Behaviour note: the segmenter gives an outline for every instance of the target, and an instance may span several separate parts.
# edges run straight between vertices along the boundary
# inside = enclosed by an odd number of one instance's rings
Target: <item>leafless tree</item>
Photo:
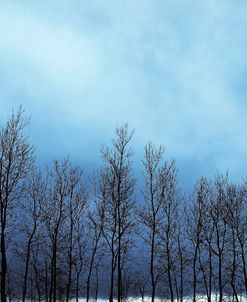
[[[81,185],[81,171],[79,168],[72,166],[68,159],[61,162],[55,160],[53,169],[49,171],[48,176],[50,185],[48,189],[48,198],[44,207],[44,223],[47,230],[48,243],[51,250],[51,271],[50,278],[49,301],[56,301],[57,297],[57,289],[60,288],[61,295],[65,294],[67,299],[70,291],[73,259],[72,250],[74,236],[74,221],[77,214],[82,212],[85,202],[84,188]],[[66,275],[62,272],[64,268],[58,266],[59,254],[63,259],[66,253],[61,253],[61,251],[68,251],[68,265],[68,277],[67,282],[64,280]],[[67,262],[64,258],[60,264]],[[63,279],[65,283],[61,283]],[[58,274],[61,277],[58,279]],[[59,279],[59,284],[57,283]]]
[[[23,191],[23,184],[33,164],[33,147],[28,142],[26,137],[23,132],[29,121],[24,115],[24,112],[21,107],[17,112],[12,112],[12,114],[4,126],[1,127],[0,132],[0,210],[1,214],[0,218],[1,238],[1,301],[6,302],[6,282],[7,266],[6,243],[6,233],[8,229],[13,221],[13,211],[16,207],[19,199]]]
[[[186,280],[185,277],[186,271],[188,267],[189,262],[188,249],[188,243],[187,245],[185,226],[186,225],[185,212],[185,206],[184,202],[187,200],[184,198],[180,197],[181,201],[177,209],[177,218],[176,231],[174,235],[175,246],[174,251],[173,261],[175,266],[174,273],[175,274],[174,278],[174,280],[176,276],[176,286],[175,284],[177,295],[177,301],[183,302],[184,298],[184,293]]]
[[[105,214],[105,225],[103,233],[105,239],[111,255],[111,281],[109,302],[113,302],[114,277],[114,273],[117,266],[117,294],[118,302],[122,301],[122,267],[124,258],[123,251],[123,247],[127,248],[134,225],[133,213],[134,207],[133,193],[135,184],[135,180],[131,174],[132,164],[131,157],[132,159],[133,150],[128,146],[134,132],[129,133],[128,126],[125,125],[116,129],[116,139],[112,140],[113,145],[112,148],[103,147],[101,151],[103,162],[104,160],[106,166],[102,171],[101,177],[103,178],[104,188],[104,197],[107,203]]]
[[[76,249],[74,248],[76,240],[76,234],[78,234],[78,230],[76,230],[76,226],[78,227],[82,220],[85,216],[85,208],[87,201],[87,193],[82,183],[80,183],[81,179],[82,173],[81,169],[74,167],[69,169],[68,188],[68,193],[67,214],[68,218],[66,223],[68,244],[68,276],[66,294],[66,301],[68,302],[70,299],[71,290],[72,282],[72,273]]]
[[[38,233],[41,226],[42,218],[42,207],[46,197],[46,185],[40,172],[33,170],[30,176],[26,185],[26,198],[23,200],[21,210],[21,217],[19,219],[21,225],[20,229],[22,233],[25,238],[25,243],[23,247],[23,240],[22,240],[20,253],[24,261],[25,269],[24,267],[23,286],[22,297],[22,301],[25,302],[26,298],[27,290],[27,284],[32,253],[33,244],[35,244],[36,234]]]
[[[81,219],[76,221],[76,225],[75,228],[76,230],[75,247],[74,265],[75,269],[75,294],[76,302],[80,301],[79,300],[80,290],[80,283],[82,272],[83,272],[83,268],[86,264],[86,252],[88,244],[87,242],[88,236],[86,235],[85,226],[85,221]]]
[[[175,252],[177,228],[178,228],[177,219],[179,213],[178,208],[179,198],[177,188],[177,171],[174,160],[167,162],[164,168],[162,173],[161,184],[163,188],[162,201],[162,218],[158,235],[162,249],[161,252],[161,262],[164,262],[163,268],[164,276],[165,280],[167,279],[168,286],[170,297],[171,302],[173,302],[175,294],[174,291],[178,291],[178,287],[176,288],[177,283],[175,271],[175,257],[174,259]]]
[[[224,294],[223,291],[226,284],[226,280],[224,280],[223,272],[225,260],[225,252],[227,240],[227,225],[225,217],[225,212],[227,204],[228,175],[217,175],[214,182],[213,191],[209,212],[210,216],[210,221],[211,219],[213,229],[212,251],[216,258],[217,276],[217,289],[219,293],[219,302],[222,302]]]
[[[164,194],[165,187],[163,185],[162,180],[163,176],[163,172],[166,168],[166,165],[161,167],[161,164],[164,152],[164,147],[161,146],[157,148],[149,142],[145,147],[145,152],[143,162],[144,167],[145,171],[145,188],[143,192],[145,205],[143,209],[140,211],[140,215],[141,221],[147,230],[147,234],[144,235],[144,239],[150,250],[150,257],[149,261],[150,269],[151,287],[152,285],[151,301],[154,302],[156,291],[157,283],[161,276],[161,270],[158,266],[159,247],[158,240],[158,234],[160,225],[162,218],[162,201]]]
[[[200,260],[200,251],[201,245],[203,241],[203,228],[205,223],[206,205],[206,198],[210,191],[209,184],[205,178],[201,178],[197,183],[195,189],[194,197],[192,203],[189,207],[187,213],[187,226],[188,238],[191,243],[191,249],[192,271],[192,292],[193,302],[196,302],[197,295],[198,277],[200,270],[199,264]]]
[[[105,208],[106,206],[105,191],[103,186],[102,188],[102,184],[97,185],[97,183],[94,178],[93,184],[94,190],[94,207],[88,211],[88,216],[87,214],[89,230],[91,245],[88,249],[89,255],[89,263],[87,279],[86,284],[86,302],[88,302],[90,297],[91,279],[94,267],[95,267],[96,271],[96,282],[98,285],[98,271],[100,263],[104,253],[102,249],[102,241],[105,219]],[[98,286],[96,286],[96,294],[98,290]],[[98,186],[101,186],[101,190],[99,190]],[[98,260],[97,258],[98,255]]]
[[[247,262],[246,258],[247,246],[247,194],[247,183],[245,180],[244,184],[239,187],[237,193],[237,198],[234,199],[233,207],[232,211],[229,211],[230,215],[228,215],[231,225],[234,229],[236,233],[237,242],[238,242],[240,249],[240,258],[243,282],[244,292],[245,290],[245,295],[247,298]]]

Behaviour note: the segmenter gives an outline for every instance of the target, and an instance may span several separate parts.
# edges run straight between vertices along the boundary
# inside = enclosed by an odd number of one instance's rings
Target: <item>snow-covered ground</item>
[[[140,297],[130,297],[125,301],[128,302],[143,302],[142,298]],[[225,296],[223,300],[225,301],[223,302],[232,302],[237,300],[232,297],[233,296]],[[197,302],[207,302],[207,297],[205,296],[198,296],[197,298]],[[169,299],[161,298],[156,298],[155,301],[158,302],[170,302],[170,300]],[[239,295],[238,298],[239,302],[247,302],[247,298]],[[192,302],[192,299],[189,295],[188,297],[184,297],[183,300],[185,302]],[[219,297],[216,295],[212,295],[212,302],[217,302],[217,301]],[[97,302],[107,302],[110,300],[102,298],[98,298]],[[151,302],[151,297],[146,296],[144,299],[144,302]],[[82,298],[83,299],[79,299],[79,302],[86,302],[86,299]],[[72,299],[71,302],[76,302],[76,300]],[[96,302],[93,299],[89,301],[92,302]],[[117,302],[116,298],[113,302]],[[178,300],[174,299],[175,302],[178,302],[176,301]]]
[[[141,297],[130,297],[122,302],[151,302],[151,297],[145,296],[143,301]],[[231,296],[225,296],[223,300],[225,302],[236,302],[236,299],[232,299],[234,298]],[[205,296],[198,296],[197,298],[197,302],[207,302],[207,297]],[[238,302],[247,302],[247,297],[238,295]],[[170,300],[169,299],[161,298],[157,298],[156,297],[155,302],[170,302]],[[212,295],[212,299],[211,302],[217,302],[219,297],[216,295]],[[105,298],[99,298],[98,297],[97,302],[108,302],[109,300]],[[183,300],[185,302],[192,302],[192,298],[188,296],[189,297],[184,297]],[[81,298],[80,297],[79,302],[86,302],[86,300],[85,298]],[[13,299],[12,298],[11,302],[20,302],[20,301]],[[90,302],[96,302],[96,300],[95,299],[91,299]],[[76,302],[76,299],[71,299],[71,302]],[[117,299],[114,299],[114,302],[117,302]],[[174,302],[177,302],[176,298],[175,300],[174,298]],[[32,301],[26,300],[27,302],[31,302]],[[9,302],[8,298],[7,301]]]

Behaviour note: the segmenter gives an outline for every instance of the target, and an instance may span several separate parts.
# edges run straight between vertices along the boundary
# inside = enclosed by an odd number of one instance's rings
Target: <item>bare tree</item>
[[[56,301],[58,292],[57,291],[59,287],[61,296],[64,294],[68,298],[70,290],[73,259],[72,250],[74,234],[74,220],[76,215],[82,211],[85,203],[85,198],[83,186],[81,186],[81,169],[72,166],[68,159],[61,162],[55,160],[53,169],[48,174],[50,186],[48,190],[48,198],[44,207],[44,223],[47,230],[47,234],[51,251],[51,271],[50,278],[49,301]],[[61,265],[58,267],[59,254],[60,256],[60,260],[66,255],[60,251],[68,251],[69,266],[68,269],[68,278],[66,283],[65,278],[66,274],[65,274]],[[60,264],[66,262],[64,258]],[[58,279],[58,274],[61,277]]]
[[[104,197],[107,203],[105,214],[105,225],[103,233],[111,254],[111,275],[110,302],[113,302],[114,276],[115,269],[117,265],[117,294],[118,302],[122,301],[122,267],[124,258],[123,251],[123,247],[126,247],[130,241],[130,237],[133,230],[134,223],[133,214],[134,206],[133,193],[135,184],[135,180],[131,174],[132,163],[131,161],[133,150],[128,147],[130,141],[132,137],[133,131],[129,134],[128,127],[129,126],[125,125],[116,129],[116,139],[112,141],[113,145],[112,149],[104,147],[101,151],[102,157],[106,165],[106,166],[101,175],[103,177],[104,189]]]
[[[184,213],[185,206],[184,202],[181,202],[178,207],[177,212],[178,216],[177,217],[177,222],[175,235],[174,240],[175,241],[174,256],[175,267],[174,272],[176,276],[176,282],[177,300],[181,302],[183,302],[184,298],[185,285],[186,281],[185,276],[189,261],[188,252],[186,233],[185,229],[186,221]],[[183,201],[187,200],[183,198],[182,201]]]
[[[24,118],[24,112],[21,107],[17,112],[12,112],[11,116],[4,126],[0,129],[0,209],[1,247],[1,301],[6,302],[6,282],[7,266],[6,243],[6,233],[12,222],[11,214],[16,206],[23,191],[23,183],[28,174],[33,162],[33,147],[28,143],[27,138],[23,133],[24,128],[28,125],[29,119]]]
[[[68,276],[66,294],[66,301],[68,302],[70,298],[71,289],[72,283],[72,273],[74,260],[76,251],[75,246],[76,239],[76,235],[78,232],[76,229],[82,220],[85,213],[85,208],[87,201],[87,193],[84,187],[80,182],[81,180],[82,172],[78,167],[74,167],[69,169],[68,174],[69,174],[68,183],[68,192],[67,215],[68,217],[66,227],[67,225],[68,249]]]
[[[81,277],[83,270],[83,268],[84,264],[85,266],[87,245],[88,245],[87,240],[88,238],[85,233],[85,221],[81,219],[77,219],[76,222],[75,231],[76,229],[75,244],[74,267],[75,267],[75,294],[76,302],[80,301],[79,300],[80,288],[80,283]]]
[[[163,170],[161,180],[161,184],[163,188],[162,201],[162,211],[161,215],[162,218],[158,234],[160,240],[160,244],[162,248],[161,253],[161,262],[164,262],[164,275],[165,279],[167,279],[171,302],[173,302],[175,294],[174,291],[176,291],[178,295],[177,277],[175,273],[175,251],[177,228],[178,228],[177,219],[179,213],[178,210],[178,201],[179,203],[177,188],[176,189],[177,183],[177,171],[174,160],[167,162]]]
[[[88,212],[87,219],[88,217],[88,223],[91,242],[91,248],[88,249],[90,253],[89,258],[89,265],[87,278],[86,285],[86,302],[88,302],[90,297],[91,279],[94,267],[95,265],[96,271],[96,282],[98,285],[98,272],[100,261],[103,256],[102,245],[102,235],[104,227],[105,219],[105,212],[106,202],[104,194],[105,194],[104,187],[99,190],[97,189],[97,185],[94,181],[95,193],[95,199],[94,208]],[[104,195],[97,196],[98,191]],[[96,294],[98,290],[98,286],[96,286]],[[99,259],[97,262],[97,253]]]
[[[169,169],[169,162],[162,163],[164,152],[164,147],[161,146],[157,148],[152,144],[148,143],[145,147],[145,152],[143,162],[144,167],[145,171],[144,173],[145,177],[145,189],[143,193],[145,205],[140,214],[141,221],[147,229],[147,236],[144,234],[144,238],[150,250],[150,260],[149,258],[150,272],[151,286],[152,290],[151,297],[151,301],[154,302],[155,297],[156,293],[157,284],[161,276],[161,268],[159,267],[159,263],[160,245],[158,241],[158,237],[160,230],[163,217],[163,213],[162,209],[163,201],[165,195],[166,185],[164,182],[164,178],[167,173]]]
[[[225,176],[221,175],[217,175],[214,183],[213,192],[209,212],[213,228],[212,252],[215,256],[217,260],[216,266],[217,268],[217,287],[219,294],[219,302],[223,302],[223,291],[226,284],[226,280],[224,280],[223,271],[225,260],[225,252],[227,240],[227,225],[225,217],[225,212],[227,204],[228,175]]]
[[[196,302],[197,294],[198,279],[198,275],[200,271],[199,263],[200,257],[200,251],[201,245],[203,241],[203,230],[205,219],[206,209],[205,204],[206,206],[206,199],[209,192],[209,186],[208,182],[205,178],[201,178],[197,183],[195,189],[195,195],[194,199],[187,212],[187,227],[188,237],[191,243],[192,273],[192,292],[193,302]]]
[[[242,272],[243,285],[246,298],[247,296],[247,262],[246,258],[247,246],[247,197],[246,199],[247,193],[247,183],[245,180],[245,183],[237,188],[235,195],[234,201],[232,205],[230,203],[230,208],[228,212],[228,222],[232,228],[234,228],[236,236],[236,241],[238,242],[240,250],[240,264],[241,262],[240,268]]]
[[[30,263],[32,252],[33,244],[35,244],[36,235],[41,225],[42,215],[42,206],[45,201],[46,195],[46,186],[41,173],[34,170],[30,175],[26,187],[26,191],[27,195],[23,202],[21,215],[20,220],[21,227],[20,229],[25,237],[26,241],[24,247],[22,242],[22,246],[19,252],[25,262],[25,266],[23,280],[23,284],[22,301],[25,302],[26,298],[27,290],[27,284],[29,272]]]

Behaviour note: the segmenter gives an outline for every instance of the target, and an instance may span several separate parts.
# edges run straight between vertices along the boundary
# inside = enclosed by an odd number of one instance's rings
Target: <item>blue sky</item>
[[[110,143],[116,125],[128,121],[130,128],[136,128],[133,140],[138,165],[143,152],[143,147],[147,141],[165,145],[168,157],[176,157],[180,173],[182,186],[191,187],[199,175],[212,176],[218,171],[223,172],[228,168],[233,179],[239,180],[247,174],[247,0],[227,0],[190,1],[182,0],[128,0],[123,1],[113,0],[83,1],[73,0],[65,1],[61,0],[23,1],[1,0],[0,8],[0,117],[3,122],[13,108],[17,108],[21,103],[32,118],[29,130],[30,139],[37,147],[37,158],[42,163],[46,163],[55,158],[61,158],[67,155],[86,167],[97,165],[100,159],[99,148],[104,143]]]

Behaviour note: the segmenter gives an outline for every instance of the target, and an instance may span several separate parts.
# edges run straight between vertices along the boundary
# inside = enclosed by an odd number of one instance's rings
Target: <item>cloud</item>
[[[44,158],[50,158],[65,153],[91,164],[97,160],[99,146],[113,135],[115,125],[126,121],[136,129],[134,139],[138,157],[142,152],[142,148],[146,140],[151,140],[158,144],[165,144],[169,155],[176,157],[181,168],[182,179],[194,179],[203,173],[209,175],[229,168],[235,178],[245,174],[247,143],[246,97],[247,39],[245,32],[247,25],[247,4],[243,1],[143,1],[73,1],[43,1],[37,4],[32,1],[24,1],[21,6],[18,1],[1,3],[0,22],[0,101],[2,105],[1,117],[6,116],[11,108],[21,103],[32,116],[31,138],[37,145]],[[185,169],[186,163],[191,167]]]

